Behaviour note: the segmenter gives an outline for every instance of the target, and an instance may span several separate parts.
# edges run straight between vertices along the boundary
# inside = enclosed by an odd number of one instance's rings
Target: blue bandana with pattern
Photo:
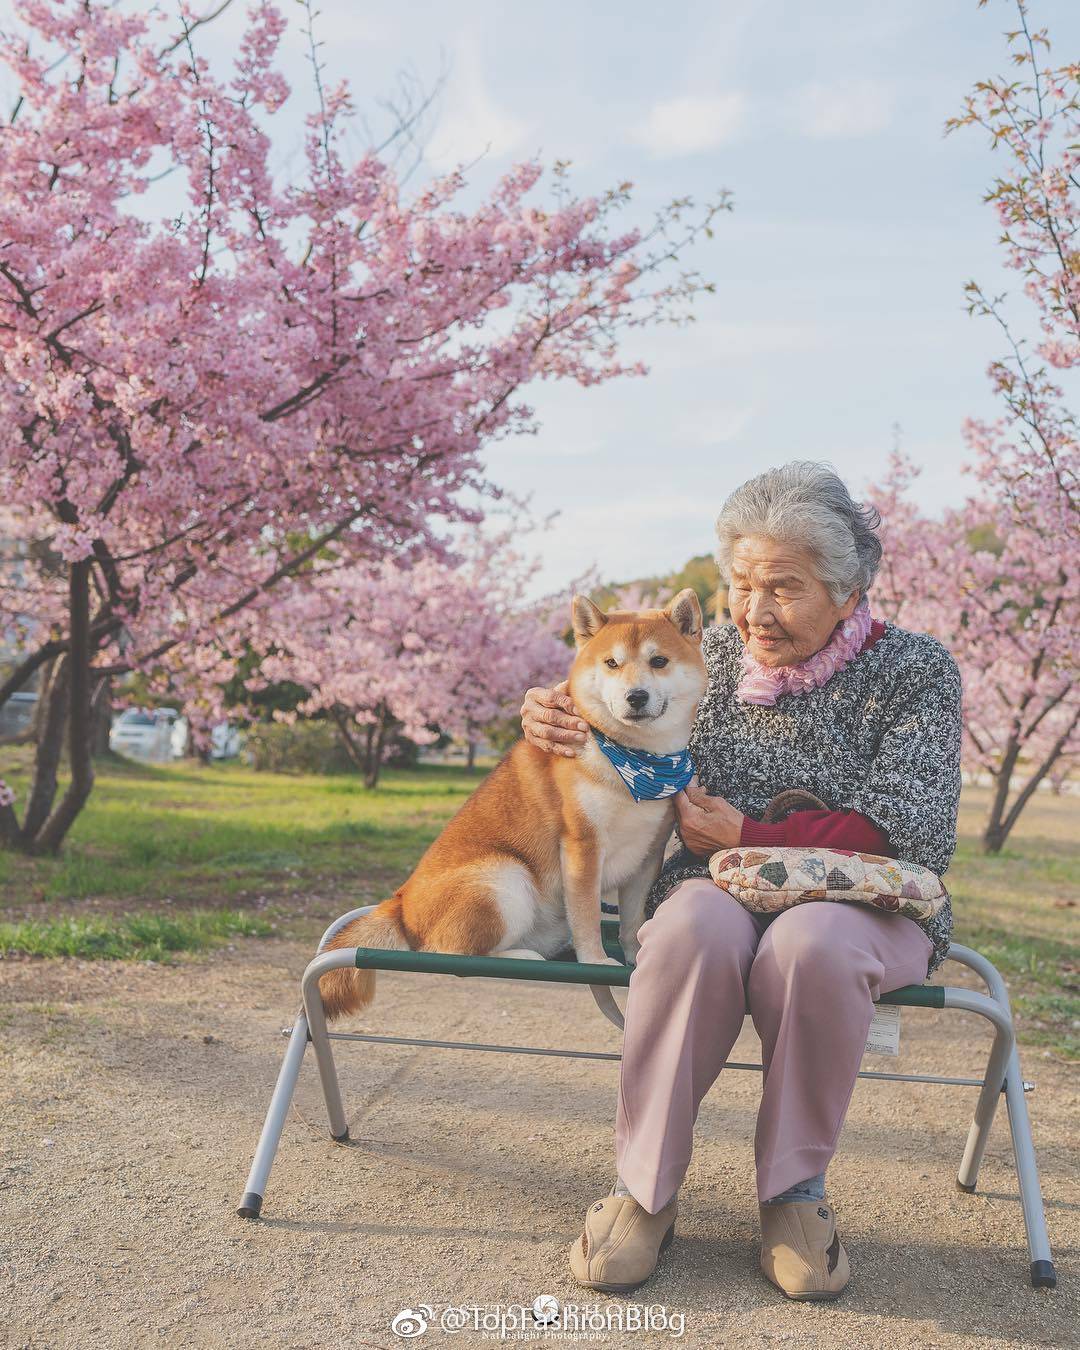
[[[670,797],[684,789],[694,773],[689,748],[671,754],[659,755],[625,746],[611,739],[594,727],[592,732],[598,746],[620,775],[635,801],[655,800]]]

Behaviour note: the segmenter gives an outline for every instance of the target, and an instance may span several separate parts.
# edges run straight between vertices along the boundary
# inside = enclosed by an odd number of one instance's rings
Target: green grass
[[[173,954],[185,951],[201,951],[237,937],[270,935],[273,927],[267,920],[235,910],[194,910],[170,916],[150,912],[87,918],[30,919],[0,923],[0,954],[6,956],[15,953],[40,957],[76,957],[86,959],[166,960]]]
[[[344,895],[381,898],[408,873],[420,853],[481,777],[456,766],[387,773],[376,792],[367,792],[357,778],[260,774],[239,766],[147,767],[114,758],[99,767],[92,799],[76,823],[59,858],[30,859],[0,852],[0,908],[36,902],[80,902],[93,899],[122,907],[127,901],[218,904],[267,891],[283,897],[331,888]],[[5,749],[3,775],[22,797],[26,788],[24,749]]]
[[[953,895],[957,940],[982,952],[1001,970],[1009,984],[1021,1038],[1067,1060],[1080,1060],[1080,947],[1078,929],[1080,885],[1080,797],[1039,793],[1026,809],[1002,852],[995,856],[982,854],[978,841],[987,800],[986,790],[967,790],[961,804],[959,847],[946,880]]]
[[[305,937],[329,916],[388,895],[481,778],[461,767],[426,766],[412,771],[389,771],[377,790],[369,793],[357,778],[258,774],[237,765],[147,767],[112,758],[99,766],[97,786],[59,857],[32,859],[0,852],[1,944],[44,955],[135,956],[145,951],[194,950],[216,939],[198,913],[247,916],[253,924],[275,918],[285,928],[302,923]],[[957,940],[982,950],[1009,979],[1023,1038],[1067,1059],[1080,1057],[1080,949],[1077,944],[1077,881],[1080,876],[1080,797],[1038,793],[1000,856],[985,857],[977,842],[986,805],[986,791],[968,790],[961,805],[960,845],[946,881],[954,895]],[[3,775],[23,797],[26,785],[26,750],[4,747]],[[148,918],[166,926],[141,938],[126,924]],[[190,943],[169,927],[192,919]],[[221,936],[243,936],[237,927]]]

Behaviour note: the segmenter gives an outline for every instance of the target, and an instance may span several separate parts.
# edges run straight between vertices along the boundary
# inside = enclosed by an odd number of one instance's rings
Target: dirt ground
[[[704,1103],[673,1244],[652,1280],[627,1300],[587,1293],[570,1279],[565,1258],[587,1204],[606,1193],[612,1176],[617,1064],[354,1044],[337,1047],[352,1143],[329,1141],[312,1058],[307,1060],[258,1224],[234,1214],[282,1052],[308,947],[289,941],[251,941],[232,950],[170,966],[14,961],[0,965],[0,1018],[4,1031],[0,1089],[0,1345],[15,1347],[388,1347],[410,1343],[389,1328],[399,1310],[433,1306],[436,1322],[415,1343],[483,1344],[482,1333],[445,1333],[436,1320],[445,1306],[530,1304],[537,1295],[640,1317],[646,1304],[665,1307],[668,1329],[592,1333],[602,1345],[933,1347],[1080,1345],[1080,1190],[1076,1070],[1028,1049],[1022,1067],[1039,1085],[1030,1103],[1060,1287],[1032,1291],[1003,1107],[975,1196],[953,1187],[974,1095],[970,1089],[860,1083],[828,1182],[855,1273],[836,1305],[788,1304],[758,1273],[751,1139],[760,1078],[751,1073],[725,1073]],[[375,1007],[354,1030],[617,1051],[619,1034],[600,1017],[586,989],[382,974]],[[907,1010],[899,1061],[875,1058],[866,1067],[976,1074],[988,1040],[978,1018]],[[735,1056],[756,1060],[756,1039],[748,1026]]]

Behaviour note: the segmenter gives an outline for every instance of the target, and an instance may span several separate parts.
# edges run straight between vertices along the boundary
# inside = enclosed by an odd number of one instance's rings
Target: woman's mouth
[[[782,636],[775,634],[753,634],[752,632],[751,636],[755,642],[765,647],[771,647],[779,645],[782,640]]]

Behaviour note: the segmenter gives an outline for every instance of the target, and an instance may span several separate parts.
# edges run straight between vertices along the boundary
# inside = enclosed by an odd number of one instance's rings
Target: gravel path
[[[565,1257],[587,1203],[605,1194],[612,1178],[616,1064],[361,1045],[338,1047],[352,1144],[337,1147],[327,1137],[312,1060],[306,1064],[258,1225],[234,1213],[282,1051],[308,947],[290,941],[256,942],[168,967],[74,962],[8,962],[0,967],[0,1018],[5,1032],[0,1083],[0,1277],[0,1345],[20,1348],[404,1346],[389,1324],[402,1308],[531,1303],[538,1294],[616,1312],[653,1303],[684,1317],[686,1346],[942,1347],[1080,1345],[1076,1071],[1028,1049],[1023,1070],[1039,1083],[1031,1104],[1060,1284],[1056,1291],[1032,1291],[1004,1115],[993,1133],[977,1196],[962,1195],[952,1185],[974,1097],[970,1090],[861,1083],[829,1184],[855,1274],[837,1305],[788,1304],[758,1273],[751,1142],[759,1078],[746,1072],[725,1074],[704,1103],[674,1242],[653,1279],[628,1300],[587,1294],[569,1278]],[[363,1030],[616,1051],[619,1037],[595,1009],[587,990],[386,974]],[[906,1011],[900,1063],[905,1069],[975,1075],[987,1042],[978,1018]],[[671,1330],[605,1332],[591,1343],[645,1347],[672,1344]],[[487,1344],[476,1331],[450,1337],[436,1325],[412,1344]],[[756,1059],[756,1039],[748,1029],[735,1056]]]

